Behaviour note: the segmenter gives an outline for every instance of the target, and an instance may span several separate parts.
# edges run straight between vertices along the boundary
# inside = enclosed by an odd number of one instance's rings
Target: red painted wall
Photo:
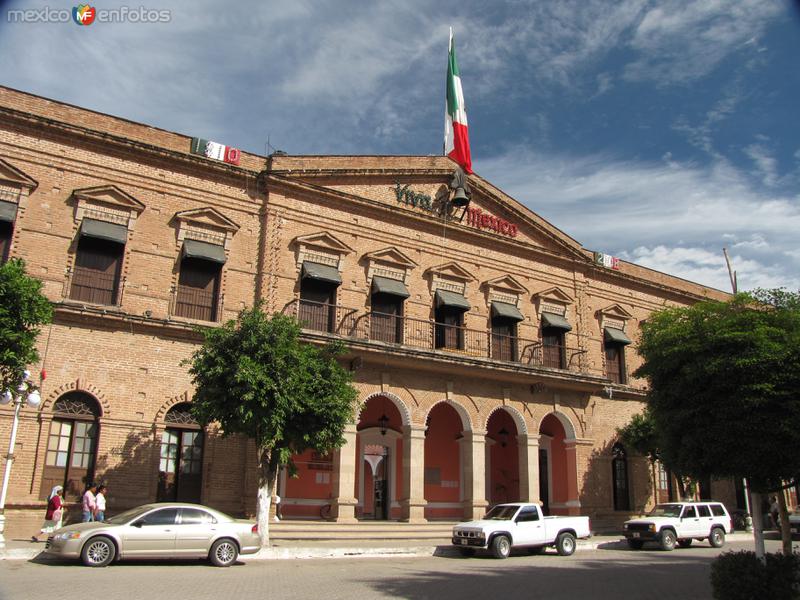
[[[497,410],[490,417],[487,428],[487,437],[495,442],[490,448],[489,455],[489,499],[490,504],[519,501],[519,452],[516,426],[510,414],[503,410]],[[502,437],[499,432],[503,429],[509,433]]]
[[[444,403],[440,403],[431,410],[428,419],[428,425],[424,445],[424,460],[426,470],[438,470],[439,482],[424,483],[424,498],[429,502],[447,502],[458,503],[460,499],[461,471],[459,442],[457,438],[461,433],[463,428],[460,417],[454,408]],[[425,512],[426,518],[459,518],[463,512],[462,507],[444,508],[426,507]]]

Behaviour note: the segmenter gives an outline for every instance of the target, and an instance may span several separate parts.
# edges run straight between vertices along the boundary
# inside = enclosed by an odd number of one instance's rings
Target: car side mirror
[[[144,522],[140,520],[131,524],[132,527],[140,528],[143,526]]]

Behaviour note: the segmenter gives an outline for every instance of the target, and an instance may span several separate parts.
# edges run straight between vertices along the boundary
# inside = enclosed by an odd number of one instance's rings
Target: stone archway
[[[544,416],[539,426],[539,494],[546,514],[578,514],[580,506],[578,495],[576,445],[575,428],[567,417],[562,413],[555,411]]]

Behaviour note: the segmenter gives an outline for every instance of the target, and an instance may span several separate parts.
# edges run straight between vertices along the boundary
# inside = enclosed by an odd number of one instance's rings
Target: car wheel
[[[564,556],[572,555],[575,551],[576,547],[576,539],[574,535],[565,531],[564,533],[559,534],[556,540],[556,548],[559,555]]]
[[[711,531],[708,539],[711,546],[715,548],[719,548],[723,546],[725,542],[725,534],[723,530],[718,527],[714,527]]]
[[[528,554],[535,555],[543,554],[546,548],[545,546],[532,546],[527,548]]]
[[[689,548],[691,545],[693,540],[691,538],[687,539],[681,539],[677,541],[678,545],[682,548]]]
[[[459,551],[462,557],[471,557],[475,555],[475,549],[473,548],[459,548]]]
[[[212,545],[209,556],[211,563],[216,566],[221,567],[227,567],[235,563],[238,557],[238,548],[235,542],[230,539],[222,539],[217,541]]]
[[[632,539],[628,539],[627,541],[628,545],[631,549],[638,550],[642,549],[644,541],[640,540]]]
[[[92,567],[104,567],[111,563],[114,559],[116,554],[116,548],[113,541],[109,538],[104,536],[98,536],[88,540],[84,545],[81,551],[81,558],[84,565]]]
[[[504,535],[497,535],[492,541],[491,547],[493,556],[499,559],[505,559],[511,554],[511,543],[509,537]]]
[[[661,532],[660,539],[660,543],[661,549],[667,551],[671,551],[675,548],[676,542],[676,535],[671,529],[666,529]]]

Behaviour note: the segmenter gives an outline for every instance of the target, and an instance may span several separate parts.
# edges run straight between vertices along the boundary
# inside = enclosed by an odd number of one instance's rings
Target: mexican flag
[[[469,144],[467,118],[459,70],[455,53],[453,34],[451,27],[449,42],[448,70],[447,75],[444,153],[464,168],[465,173],[472,173],[470,148]]]

